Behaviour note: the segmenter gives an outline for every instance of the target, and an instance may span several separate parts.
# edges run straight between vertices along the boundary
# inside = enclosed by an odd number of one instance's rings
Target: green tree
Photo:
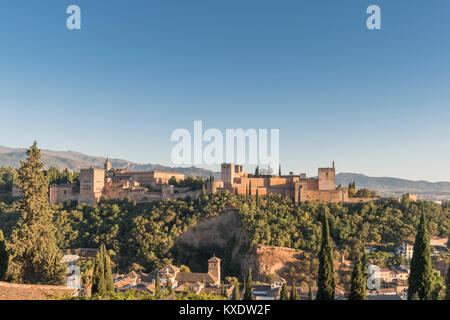
[[[155,291],[155,295],[160,295],[161,293],[160,279],[159,272],[156,272],[156,276]]]
[[[251,267],[248,272],[248,276],[245,282],[245,288],[243,300],[252,300],[252,272]]]
[[[104,279],[107,292],[114,292],[114,285],[112,277],[111,264],[111,262],[110,258],[107,253],[106,249],[104,245],[101,246],[101,247],[103,263],[104,267]]]
[[[282,176],[281,165],[280,163],[279,168],[279,176],[281,177]]]
[[[334,272],[333,261],[333,252],[331,240],[329,232],[328,218],[326,208],[323,216],[322,231],[322,236],[321,245],[319,253],[319,269],[318,284],[318,288],[316,296],[316,300],[334,300],[335,286]]]
[[[2,230],[0,228],[0,281],[4,281],[6,278],[7,273],[8,269],[9,259],[9,254],[7,250],[6,241],[3,234]]]
[[[172,289],[173,285],[172,282],[170,278],[168,278],[167,280],[166,289],[167,287],[167,292],[169,295],[173,294],[173,287]]]
[[[249,186],[249,194],[251,197],[252,193],[252,183],[250,179]]]
[[[94,263],[94,269],[92,277],[92,295],[105,296],[107,293],[107,285],[105,279],[105,268],[104,263],[105,261],[103,257],[102,250],[100,249],[97,253]]]
[[[295,284],[293,284],[291,289],[290,296],[290,300],[299,300],[299,298],[297,290]]]
[[[259,177],[260,175],[260,170],[258,165],[255,170],[255,177]]]
[[[450,300],[450,262],[449,264],[446,276],[446,283],[445,281],[446,289],[445,298],[446,300]]]
[[[240,291],[239,286],[240,288],[239,282],[235,282],[232,296],[232,300],[241,300],[240,295]]]
[[[287,290],[286,285],[287,284],[283,283],[280,295],[280,300],[288,300],[288,294]]]
[[[419,300],[428,300],[433,289],[433,272],[431,263],[429,241],[427,226],[424,212],[422,212],[415,240],[413,252],[413,256],[411,260],[408,293],[408,299],[411,300],[416,294]]]
[[[359,256],[355,262],[351,278],[351,288],[349,296],[349,300],[366,300],[366,286],[365,271],[363,270],[363,266],[360,258]]]
[[[311,284],[309,284],[308,299],[309,300],[314,300],[313,291],[312,293],[312,288]]]
[[[226,288],[224,283],[222,281],[221,294],[222,296],[228,298],[228,296]]]
[[[58,285],[63,283],[66,268],[62,263],[62,254],[57,245],[55,236],[56,230],[52,221],[52,213],[48,198],[48,180],[42,170],[44,164],[40,162],[41,154],[36,141],[27,151],[27,161],[21,161],[21,167],[18,171],[16,183],[24,195],[17,202],[18,211],[21,213],[21,217],[12,232],[10,240],[10,254],[9,277],[12,281],[31,284],[36,283]]]

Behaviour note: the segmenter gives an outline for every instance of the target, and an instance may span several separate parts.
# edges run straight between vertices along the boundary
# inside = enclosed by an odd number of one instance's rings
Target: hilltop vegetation
[[[53,206],[53,219],[57,230],[56,239],[60,248],[98,248],[101,244],[105,244],[120,271],[126,271],[140,266],[147,271],[171,262],[188,264],[193,272],[205,263],[194,262],[192,257],[206,256],[213,251],[220,256],[231,256],[227,253],[237,245],[249,251],[256,244],[290,247],[313,253],[318,253],[321,230],[319,218],[321,213],[328,211],[331,236],[337,249],[341,250],[346,256],[352,258],[357,252],[361,252],[362,244],[372,242],[390,242],[398,243],[408,237],[413,237],[422,211],[424,211],[429,221],[429,231],[431,236],[448,236],[450,232],[450,218],[449,209],[430,202],[404,200],[400,202],[393,200],[384,200],[377,203],[342,204],[328,204],[315,201],[302,203],[298,206],[294,205],[290,199],[277,196],[271,196],[258,199],[242,195],[219,194],[211,196],[204,196],[195,201],[169,201],[137,204],[127,200],[121,201],[103,199],[97,206],[79,205],[70,202]],[[239,214],[242,225],[249,235],[249,244],[232,244],[233,248],[204,247],[205,253],[199,252],[183,254],[175,244],[175,240],[183,233],[195,226],[200,219],[214,216],[226,211],[230,207],[239,208]],[[0,203],[0,227],[8,238],[19,217],[16,203],[10,204]],[[232,274],[237,271],[233,261],[224,261],[224,276]]]

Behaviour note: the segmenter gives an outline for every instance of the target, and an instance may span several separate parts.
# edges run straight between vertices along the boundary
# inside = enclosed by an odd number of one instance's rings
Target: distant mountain
[[[364,188],[377,191],[377,193],[385,197],[399,197],[408,192],[418,194],[419,199],[428,200],[450,200],[450,182],[438,182],[434,183],[425,181],[415,181],[389,177],[370,177],[362,174],[350,173],[340,173],[336,175],[336,183],[346,187],[350,182],[355,181],[357,189]]]
[[[74,171],[78,171],[82,168],[87,168],[92,167],[99,168],[103,168],[106,158],[86,155],[78,152],[70,151],[63,151],[41,150],[42,156],[42,161],[46,164],[45,168],[53,166],[61,170],[67,168]],[[123,168],[131,170],[144,171],[170,171],[183,173],[188,176],[200,176],[205,178],[215,174],[213,171],[195,167],[172,167],[155,164],[141,164],[119,159],[110,159],[111,163],[114,168]],[[16,168],[20,167],[20,160],[25,160],[26,154],[26,149],[17,149],[0,146],[0,166],[8,166]]]

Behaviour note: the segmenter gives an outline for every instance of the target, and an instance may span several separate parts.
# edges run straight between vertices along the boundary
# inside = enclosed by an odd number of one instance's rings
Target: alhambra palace
[[[184,199],[188,197],[196,200],[201,194],[203,190],[192,190],[188,187],[179,187],[169,184],[169,180],[174,179],[178,182],[184,180],[184,174],[173,172],[151,171],[134,171],[112,168],[111,162],[107,159],[103,169],[92,168],[80,170],[79,184],[50,185],[50,202],[54,204],[69,200],[76,201],[80,203],[97,204],[103,196],[109,199],[129,199],[138,202],[146,202],[173,199]],[[311,200],[320,200],[326,202],[351,202],[368,201],[372,199],[348,198],[348,189],[336,185],[335,178],[335,166],[334,161],[331,168],[318,168],[318,177],[308,178],[304,172],[298,175],[266,176],[257,176],[244,172],[243,166],[230,163],[221,164],[221,181],[207,180],[206,189],[209,194],[228,192],[238,194],[249,193],[253,195],[257,193],[261,195],[276,194],[292,198],[295,203]]]

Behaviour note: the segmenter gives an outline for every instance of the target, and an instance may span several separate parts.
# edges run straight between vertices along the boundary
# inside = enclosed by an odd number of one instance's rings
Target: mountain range
[[[399,197],[408,192],[418,194],[419,199],[428,200],[450,200],[450,182],[438,182],[416,181],[390,177],[370,177],[362,174],[354,173],[340,173],[336,175],[336,183],[346,187],[350,182],[355,181],[357,189],[364,188],[374,190],[380,195],[384,197]],[[54,166],[61,170],[67,168],[74,171],[78,171],[82,168],[87,168],[92,167],[103,168],[106,158],[102,157],[92,156],[73,151],[63,151],[41,150],[42,156],[42,161],[46,164],[46,168]],[[196,176],[220,178],[220,173],[205,169],[196,167],[172,167],[155,164],[141,164],[121,159],[110,159],[113,167],[141,171],[166,171],[179,172],[189,176]],[[20,167],[20,160],[24,160],[26,155],[26,150],[18,148],[11,148],[0,145],[0,166],[10,166],[16,168]]]

